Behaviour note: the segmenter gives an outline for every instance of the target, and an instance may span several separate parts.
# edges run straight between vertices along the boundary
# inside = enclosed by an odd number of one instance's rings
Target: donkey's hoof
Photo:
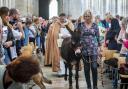
[[[50,80],[49,79],[48,84],[52,84],[52,80]]]
[[[64,77],[64,80],[67,81],[67,77]]]
[[[76,89],[79,89],[79,86],[76,86]]]
[[[69,86],[69,89],[73,89],[73,87],[71,86]]]

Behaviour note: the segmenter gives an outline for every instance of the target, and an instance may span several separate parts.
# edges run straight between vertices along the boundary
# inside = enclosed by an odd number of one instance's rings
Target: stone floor
[[[65,81],[63,77],[61,78],[57,77],[56,73],[54,73],[52,72],[50,67],[46,67],[42,68],[44,75],[48,78],[52,80],[53,84],[52,85],[44,84],[46,85],[46,89],[68,89],[68,81]],[[100,76],[99,78],[98,87],[100,89],[112,89],[111,81],[106,78],[104,78],[104,86],[103,88],[100,80]],[[81,89],[87,89],[86,86],[85,77],[84,79],[84,74],[83,70],[79,72],[80,74],[79,82],[80,88]],[[73,89],[77,89],[75,87],[75,81],[73,76]],[[37,87],[39,86],[35,86],[35,87],[32,88],[35,89],[41,89]]]

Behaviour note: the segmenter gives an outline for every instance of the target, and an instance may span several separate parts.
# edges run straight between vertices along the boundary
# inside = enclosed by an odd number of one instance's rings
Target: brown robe
[[[57,41],[59,34],[61,26],[61,25],[58,21],[52,24],[51,25],[48,32],[46,43],[46,47],[45,60],[45,65],[51,65],[52,63],[52,71],[54,72],[58,72],[60,69],[60,58],[61,60],[60,52],[57,42]],[[68,26],[69,26],[71,30],[74,30],[74,27],[72,23],[70,22],[68,22]]]

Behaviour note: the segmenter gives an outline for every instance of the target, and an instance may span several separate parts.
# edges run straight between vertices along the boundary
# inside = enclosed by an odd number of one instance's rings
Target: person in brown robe
[[[60,29],[63,27],[65,27],[65,25],[69,25],[67,26],[72,30],[74,30],[74,26],[71,21],[65,21],[66,17],[64,13],[63,13],[61,14],[60,15],[58,21],[55,22],[51,24],[51,25],[48,31],[46,43],[46,48],[45,61],[45,65],[51,65],[52,63],[52,71],[54,72],[58,72],[60,69],[60,61],[61,57],[60,50],[58,46],[58,42],[57,41],[59,37]]]

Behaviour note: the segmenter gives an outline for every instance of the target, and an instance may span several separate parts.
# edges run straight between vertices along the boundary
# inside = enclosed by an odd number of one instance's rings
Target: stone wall
[[[24,16],[31,15],[29,16],[33,15],[38,16],[39,14],[39,4],[38,6],[39,0],[0,0],[0,6],[6,6],[10,8],[15,8],[19,9],[22,16]]]
[[[38,4],[39,0],[20,0],[16,0],[15,7],[20,10],[21,14],[24,16],[32,16],[32,15],[36,16],[40,15],[38,14],[39,12],[39,8]],[[22,1],[22,3],[20,2]]]
[[[58,4],[60,4],[59,7],[59,13],[62,12],[66,13],[68,15],[72,15],[73,18],[77,18],[84,13],[85,10],[90,9],[93,13],[95,15],[101,15],[99,16],[104,17],[105,13],[109,12],[114,16],[118,14],[119,15],[124,16],[128,16],[128,0],[58,0]]]
[[[81,4],[80,0],[58,0],[58,6],[59,12],[58,10],[59,14],[63,12],[67,14],[68,15],[70,15],[74,18],[78,18],[78,16],[80,16],[82,11],[81,10]]]
[[[85,10],[90,9],[91,9],[94,15],[101,15],[99,16],[104,17],[104,14],[108,12],[112,13],[114,15],[118,14],[122,16],[128,16],[128,0],[57,0],[58,2],[58,14],[59,14],[63,12],[67,14],[68,15],[72,15],[72,17],[76,19],[77,18],[84,13]],[[0,0],[0,6],[6,6],[10,8],[16,8],[20,10],[20,11],[23,16],[32,15],[38,16],[39,14],[39,0]],[[40,9],[44,7],[43,6],[41,7],[40,8]]]

